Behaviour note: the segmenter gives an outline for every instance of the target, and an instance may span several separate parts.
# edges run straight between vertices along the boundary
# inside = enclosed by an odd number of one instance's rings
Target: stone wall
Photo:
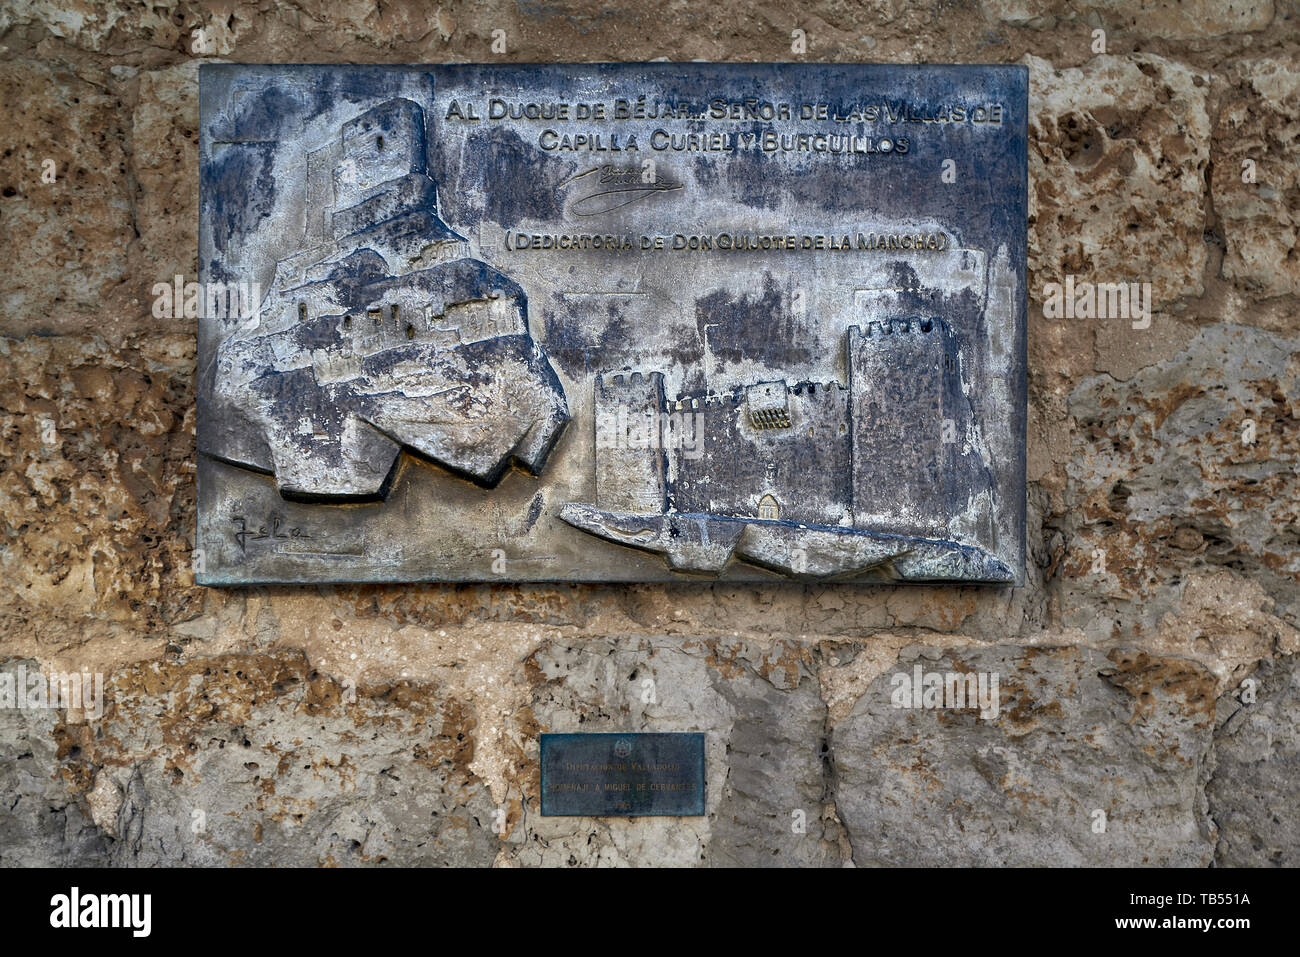
[[[0,8],[0,99],[6,110],[0,193],[0,667],[104,673],[106,709],[97,720],[75,710],[0,708],[0,863],[371,864],[1300,864],[1300,630],[1300,5],[1294,0],[848,2],[644,4],[269,0],[192,4],[14,0]],[[196,270],[196,29],[215,57],[252,62],[375,62],[790,59],[792,29],[806,30],[808,61],[1019,62],[1030,67],[1029,580],[1025,588],[792,586],[477,586],[203,589],[193,586],[195,338],[185,322],[151,317],[151,284]],[[633,821],[538,817],[539,731],[707,730],[708,817]],[[1044,286],[1065,278],[1150,282],[1156,310],[1147,329],[1119,320],[1044,318]],[[999,713],[894,708],[894,674],[928,671],[1001,675]],[[505,30],[507,53],[492,52],[493,30]]]

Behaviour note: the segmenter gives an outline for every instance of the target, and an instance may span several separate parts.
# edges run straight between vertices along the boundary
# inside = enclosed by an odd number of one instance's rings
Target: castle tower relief
[[[469,257],[469,245],[438,216],[436,186],[428,171],[424,110],[410,100],[395,97],[343,123],[337,139],[307,155],[309,194],[329,208],[307,210],[303,249],[281,260],[258,322],[236,327],[218,347],[215,398],[260,434],[266,451],[257,455],[232,447],[225,459],[273,473],[283,496],[318,500],[383,498],[402,448],[480,485],[495,486],[512,463],[537,475],[569,417],[563,387],[528,328],[526,296],[518,284],[484,262]],[[333,164],[327,189],[319,172],[331,156]],[[329,237],[311,235],[329,223]]]
[[[661,373],[600,376],[595,385],[597,437],[595,506],[569,504],[560,514],[568,523],[609,540],[665,554],[672,568],[715,573],[736,557],[789,574],[853,574],[872,567],[905,572],[914,569],[1005,578],[1007,570],[977,547],[962,543],[971,528],[986,528],[992,505],[990,480],[981,455],[982,442],[962,380],[960,347],[949,326],[936,316],[870,322],[864,331],[851,326],[843,336],[848,383],[763,381],[717,394],[687,395],[665,401]],[[655,413],[699,416],[704,448],[687,451],[675,442],[602,448],[601,433],[627,436],[627,423],[654,420]],[[652,441],[665,434],[650,427],[645,435]]]
[[[595,381],[596,414],[596,462],[597,504],[599,508],[631,513],[660,514],[666,510],[665,453],[662,444],[661,416],[664,410],[663,376],[659,373],[599,376]]]
[[[940,318],[914,318],[870,322],[864,331],[852,326],[847,334],[854,443],[852,459],[854,524],[897,534],[937,538],[951,535],[953,519],[966,510],[969,501],[987,493],[991,484],[976,450],[981,442],[962,383],[959,345],[949,326]]]

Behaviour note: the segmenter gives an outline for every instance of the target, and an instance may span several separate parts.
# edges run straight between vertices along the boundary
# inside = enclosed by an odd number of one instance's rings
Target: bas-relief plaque
[[[667,733],[577,733],[541,734],[540,741],[541,816],[704,816],[706,797],[704,734],[691,732]]]
[[[1023,67],[658,64],[366,67],[204,65],[200,70],[199,581],[208,584],[473,580],[655,580],[1018,581],[1024,562],[1026,151],[1027,75]]]

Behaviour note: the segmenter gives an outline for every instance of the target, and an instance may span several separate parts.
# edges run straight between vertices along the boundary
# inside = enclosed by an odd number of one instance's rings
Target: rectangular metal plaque
[[[701,816],[705,814],[705,778],[704,733],[565,733],[540,735],[541,809],[542,816]]]
[[[200,277],[159,292],[178,314],[199,318],[197,580],[206,584],[501,580],[1020,581],[1024,562],[1027,69],[1023,67],[664,63],[405,67],[202,65]]]

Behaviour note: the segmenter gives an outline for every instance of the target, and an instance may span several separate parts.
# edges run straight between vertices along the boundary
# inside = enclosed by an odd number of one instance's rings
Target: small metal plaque
[[[1025,67],[663,63],[396,67],[203,65],[200,70],[200,279],[160,290],[155,308],[199,318],[197,581],[208,584],[428,581],[1021,581],[1025,561],[1027,74]]]
[[[541,815],[546,816],[701,816],[705,814],[705,766],[703,733],[562,733],[541,735]]]

